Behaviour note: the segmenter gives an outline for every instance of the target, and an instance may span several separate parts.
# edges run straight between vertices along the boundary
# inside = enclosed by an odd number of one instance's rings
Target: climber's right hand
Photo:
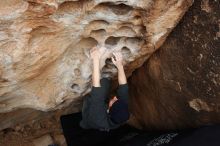
[[[123,58],[121,52],[114,52],[113,55],[113,57],[111,57],[112,61],[117,68],[119,68],[123,66]]]

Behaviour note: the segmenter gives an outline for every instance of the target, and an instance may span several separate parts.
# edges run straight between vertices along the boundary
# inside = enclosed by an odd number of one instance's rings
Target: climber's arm
[[[118,68],[118,77],[119,85],[117,91],[117,97],[120,99],[125,100],[123,101],[128,102],[129,95],[128,92],[128,86],[127,81],[123,67],[124,66]]]
[[[122,85],[127,84],[126,74],[125,76],[125,74],[123,65],[122,64],[118,66],[118,79],[119,85]]]
[[[122,85],[127,83],[126,75],[125,74],[123,64],[123,58],[121,53],[119,52],[113,53],[114,57],[110,58],[112,59],[112,61],[117,68],[118,70],[118,79],[119,85]]]
[[[100,62],[99,63],[100,59],[100,54],[99,50],[95,47],[93,48],[92,48],[90,52],[92,60],[93,66],[92,81],[92,85],[95,87],[100,87],[100,66],[99,68]]]
[[[127,102],[128,102],[128,96],[129,98],[128,90],[128,86],[126,76],[124,71],[123,62],[122,54],[120,53],[113,53],[113,54],[115,58],[112,57],[112,60],[113,62],[116,66],[118,70],[118,78],[119,86],[117,90],[117,98],[121,99]]]
[[[100,129],[104,129],[108,128],[108,124],[107,119],[108,118],[107,113],[107,107],[105,103],[105,98],[103,97],[104,93],[104,91],[101,87],[100,80],[100,66],[99,68],[100,63],[101,53],[97,47],[95,47],[91,49],[90,53],[92,60],[93,65],[92,80],[92,89],[90,93],[90,97],[88,99],[87,111],[88,113],[86,119],[89,126],[90,124],[90,128]]]

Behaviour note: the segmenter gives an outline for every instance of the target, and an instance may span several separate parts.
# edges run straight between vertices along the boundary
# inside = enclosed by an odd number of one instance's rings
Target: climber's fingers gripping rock
[[[112,61],[117,68],[122,65],[123,67],[123,58],[121,52],[114,52],[113,55],[113,57],[111,57]]]
[[[94,59],[99,60],[100,60],[100,59],[104,53],[105,53],[106,49],[105,47],[100,47],[97,46],[93,47],[90,51],[90,55],[93,60],[96,60]]]
[[[101,54],[98,48],[97,47],[93,47],[90,51],[90,55],[91,59],[95,60],[99,60],[101,56]]]

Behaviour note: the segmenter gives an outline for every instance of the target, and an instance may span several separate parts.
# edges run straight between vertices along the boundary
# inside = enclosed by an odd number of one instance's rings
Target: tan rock
[[[54,135],[54,141],[58,144],[60,145],[58,146],[67,146],[66,141],[64,135],[60,134],[56,134],[58,135]]]
[[[65,107],[71,102],[81,97],[90,91],[91,71],[91,60],[89,57],[89,52],[90,48],[97,45],[107,47],[103,51],[101,62],[101,66],[104,72],[111,72],[115,76],[116,70],[111,66],[106,65],[106,59],[111,57],[113,51],[122,51],[126,62],[126,70],[127,76],[130,76],[133,70],[142,65],[145,60],[163,43],[167,36],[181,18],[192,3],[192,0],[167,0],[163,1],[159,0],[129,0],[125,1],[113,0],[73,1],[59,0],[47,0],[43,1],[35,0],[9,0],[0,2],[0,112],[2,113],[11,111],[20,108],[32,108],[44,111],[47,111]]]
[[[50,135],[45,135],[41,137],[33,140],[33,142],[34,146],[47,146],[54,143],[53,142],[53,141]]]

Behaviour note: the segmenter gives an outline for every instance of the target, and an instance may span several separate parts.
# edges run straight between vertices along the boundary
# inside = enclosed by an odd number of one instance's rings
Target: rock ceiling
[[[101,70],[115,75],[117,71],[109,60],[113,51],[121,51],[126,62],[125,68],[127,76],[131,75],[132,71],[139,67],[162,45],[166,38],[182,17],[187,10],[192,5],[192,0],[112,0],[74,0],[70,1],[62,0],[9,0],[5,1],[0,1],[0,112],[2,113],[11,111],[20,108],[31,108],[44,111],[58,109],[66,106],[73,101],[81,97],[89,92],[91,88],[91,60],[89,57],[89,49],[97,45],[104,48],[101,60]]]

